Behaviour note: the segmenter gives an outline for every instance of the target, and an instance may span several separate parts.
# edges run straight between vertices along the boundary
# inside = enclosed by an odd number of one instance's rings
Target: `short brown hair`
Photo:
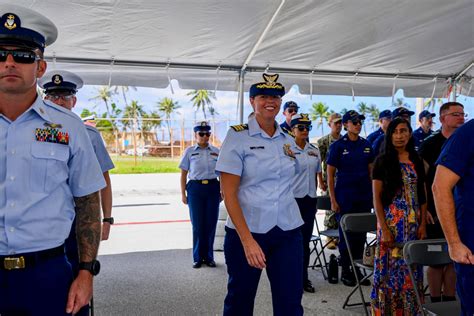
[[[464,105],[458,102],[450,101],[452,102],[448,102],[444,103],[440,108],[439,113],[440,117],[442,114],[443,113],[449,110],[449,108],[455,106],[459,106],[463,108],[464,108]]]

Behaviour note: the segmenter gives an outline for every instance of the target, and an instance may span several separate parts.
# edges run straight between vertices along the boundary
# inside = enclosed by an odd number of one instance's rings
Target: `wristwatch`
[[[94,276],[98,275],[100,271],[100,262],[97,260],[93,260],[89,262],[80,262],[79,265],[79,270],[86,270],[88,271]]]
[[[114,218],[112,217],[106,217],[102,219],[102,222],[105,223],[106,223],[106,222],[111,224],[112,226],[114,223]]]

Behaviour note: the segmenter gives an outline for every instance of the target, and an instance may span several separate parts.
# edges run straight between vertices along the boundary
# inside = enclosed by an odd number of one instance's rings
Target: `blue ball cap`
[[[277,74],[272,75],[264,73],[263,75],[264,82],[255,83],[250,87],[249,96],[252,97],[259,95],[280,96],[281,97],[285,95],[285,89],[282,84],[277,82],[279,75]]]
[[[74,93],[83,86],[83,80],[77,75],[71,72],[63,70],[56,70],[47,72],[38,82],[38,85],[45,90],[45,93],[48,94],[55,91],[64,91]]]
[[[361,120],[359,121],[365,120],[365,116],[360,114],[357,112],[353,110],[349,110],[351,111],[347,111],[343,116],[342,121],[343,123],[347,123],[349,121],[353,122],[356,121]]]
[[[28,8],[14,5],[4,4],[0,4],[0,45],[7,46],[12,46],[25,47],[35,49],[39,49],[43,52],[45,47],[52,44],[57,39],[58,31],[55,25],[47,18],[39,13]]]
[[[392,118],[395,118],[399,116],[406,115],[410,116],[410,117],[416,112],[411,111],[405,107],[401,106],[392,111]]]
[[[380,112],[379,117],[379,119],[387,118],[391,118],[392,116],[392,111],[388,110],[383,110],[385,111]]]
[[[309,114],[301,113],[302,114],[297,114],[292,117],[290,124],[291,127],[293,127],[296,125],[304,124],[305,125],[311,125],[312,122],[311,121],[309,118]]]
[[[419,120],[420,120],[425,117],[428,118],[432,117],[431,118],[436,116],[436,114],[434,113],[432,113],[427,110],[423,110],[423,111],[419,113]]]
[[[203,121],[201,122],[193,128],[193,131],[196,132],[210,131],[211,129],[211,128],[206,121]]]
[[[297,111],[299,108],[299,107],[296,102],[292,101],[288,101],[284,104],[283,109],[284,112],[287,108],[291,107],[296,108]]]

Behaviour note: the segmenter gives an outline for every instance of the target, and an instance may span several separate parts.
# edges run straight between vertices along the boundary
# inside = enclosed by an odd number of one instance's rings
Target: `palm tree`
[[[193,107],[195,107],[195,111],[202,110],[204,117],[205,121],[206,119],[206,107],[209,111],[211,107],[212,109],[212,103],[211,99],[216,99],[214,92],[209,90],[192,90],[191,92],[187,93],[188,96],[192,96],[191,100],[193,103]],[[213,109],[211,113],[212,113],[216,112]]]
[[[125,106],[128,106],[127,94],[130,89],[130,88],[135,91],[137,91],[137,88],[134,86],[114,86],[114,94],[119,94],[119,92],[121,93],[124,101]]]
[[[368,109],[369,114],[372,122],[373,128],[374,130],[378,120],[378,116],[379,118],[380,111],[376,105],[372,104]]]
[[[328,109],[329,111],[329,107],[324,104],[323,102],[312,103],[312,107],[310,110],[311,119],[315,121],[318,121],[318,126],[321,126],[322,135],[324,135],[324,126],[323,121],[328,118],[329,114]]]
[[[110,115],[111,113],[109,107],[109,101],[113,100],[112,99],[112,96],[116,93],[114,92],[113,92],[109,86],[102,86],[96,90],[98,94],[95,96],[89,99],[90,100],[95,100],[102,101],[105,103],[107,114]]]
[[[393,102],[392,106],[395,107],[403,107],[410,108],[410,105],[405,102],[403,98],[397,98],[395,102]]]
[[[360,102],[357,106],[357,110],[359,114],[364,115],[366,117],[369,112],[369,108],[367,104],[364,102]],[[363,125],[365,136],[367,136],[366,128],[365,124]]]
[[[166,119],[166,126],[167,124],[170,140],[171,143],[171,117],[174,112],[178,109],[182,107],[177,104],[179,103],[174,101],[170,98],[166,97],[165,98],[158,102],[157,107],[158,105],[158,111],[164,115]]]

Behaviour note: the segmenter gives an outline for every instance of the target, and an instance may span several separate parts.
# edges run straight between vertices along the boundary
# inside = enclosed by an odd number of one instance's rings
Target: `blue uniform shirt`
[[[68,237],[75,214],[73,197],[81,197],[100,190],[106,185],[84,125],[77,115],[69,111],[37,97],[32,106],[13,122],[0,113],[0,255],[39,251],[60,246]]]
[[[202,148],[198,145],[194,145],[186,149],[182,157],[179,167],[180,169],[188,171],[188,180],[196,180],[215,179],[219,176],[216,173],[216,164],[219,154],[219,149],[211,145],[205,148]]]
[[[280,124],[280,128],[281,128],[283,132],[287,133],[291,132],[291,128],[289,124],[286,121],[286,119],[284,122]]]
[[[420,147],[422,142],[429,136],[434,132],[431,130],[430,129],[428,133],[425,133],[423,129],[420,127],[414,131],[412,136],[414,139],[415,147],[417,151]]]
[[[474,218],[474,126],[474,120],[470,120],[462,126],[457,129],[446,142],[436,163],[444,166],[457,174],[460,178],[455,188],[456,216],[456,220],[459,234],[462,241],[471,251],[474,251],[474,232],[473,228]],[[474,270],[474,266],[471,265],[471,271]]]
[[[298,163],[298,171],[293,180],[293,190],[295,198],[302,198],[307,195],[313,198],[316,198],[317,182],[316,175],[322,171],[321,166],[321,159],[319,151],[314,145],[307,143],[303,149],[296,145],[292,148]]]
[[[240,131],[229,130],[222,146],[216,168],[218,171],[241,176],[238,197],[247,225],[252,233],[265,233],[277,226],[285,231],[294,229],[304,224],[293,194],[292,181],[296,171],[296,159],[290,156],[287,149],[295,146],[294,139],[290,136],[284,133],[276,123],[277,129],[274,135],[270,137],[260,127],[255,117],[251,114],[248,124],[248,128]],[[229,216],[227,223],[228,227],[236,229]]]
[[[85,125],[90,139],[96,156],[100,166],[103,173],[110,170],[114,168],[114,165],[111,158],[107,151],[103,140],[101,136],[99,131],[95,128],[89,125]]]
[[[371,144],[373,144],[376,139],[381,135],[384,135],[382,128],[379,128],[379,129],[373,132],[367,136],[366,140]]]
[[[382,145],[384,144],[385,134],[381,134],[376,138],[372,144],[372,149],[375,156],[375,157],[379,155],[382,149]]]
[[[354,198],[357,194],[361,198],[365,199],[372,194],[371,180],[368,165],[374,161],[374,154],[369,142],[360,136],[357,141],[350,141],[347,134],[332,144],[331,143],[327,160],[327,164],[336,168],[336,180],[335,189],[338,201],[342,198]]]

